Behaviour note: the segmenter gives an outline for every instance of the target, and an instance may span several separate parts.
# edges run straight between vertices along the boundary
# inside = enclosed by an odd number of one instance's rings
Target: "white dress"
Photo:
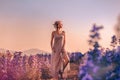
[[[58,76],[60,70],[63,70],[65,68],[64,72],[65,71],[70,69],[69,64],[65,64],[68,63],[69,59],[68,55],[64,48],[62,48],[63,44],[64,36],[64,32],[63,30],[61,34],[59,34],[55,33],[54,36],[54,43],[53,47],[54,49],[52,51],[51,64],[51,68],[52,76],[54,77]]]

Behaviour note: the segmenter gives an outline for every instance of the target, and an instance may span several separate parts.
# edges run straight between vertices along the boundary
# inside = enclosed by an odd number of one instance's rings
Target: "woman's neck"
[[[58,32],[59,32],[63,31],[60,29],[55,30]]]
[[[62,30],[57,30],[55,31],[59,34],[62,33]]]

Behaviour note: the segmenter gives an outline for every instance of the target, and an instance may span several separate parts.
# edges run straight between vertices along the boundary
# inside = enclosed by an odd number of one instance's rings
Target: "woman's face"
[[[54,25],[55,28],[59,30],[61,29],[63,25],[60,23],[58,25]]]
[[[61,23],[59,23],[58,26],[58,28],[62,28],[63,24]]]

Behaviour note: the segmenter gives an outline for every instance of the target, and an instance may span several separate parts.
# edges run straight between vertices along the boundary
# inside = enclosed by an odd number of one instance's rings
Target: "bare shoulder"
[[[56,33],[54,32],[56,31],[52,31],[52,34]]]
[[[54,36],[55,32],[56,31],[52,31],[52,34],[50,35]]]
[[[62,31],[62,33],[65,37],[65,31]]]
[[[65,34],[65,31],[62,31],[63,34]]]

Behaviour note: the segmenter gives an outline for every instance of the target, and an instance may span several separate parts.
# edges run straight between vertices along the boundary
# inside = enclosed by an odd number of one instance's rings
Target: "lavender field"
[[[70,65],[71,69],[68,73],[66,79],[67,80],[120,80],[120,48],[119,45],[117,49],[109,50],[110,49],[103,50],[105,49],[96,49],[88,51],[87,53],[83,55],[79,52],[77,52],[71,53],[70,57],[71,61]],[[1,55],[0,58],[0,80],[51,80],[52,78],[50,74],[50,70],[49,69],[50,65],[50,61],[51,55],[49,54],[43,54],[29,55],[31,56],[25,55],[23,57],[21,52],[16,52],[13,54],[12,54],[8,51],[6,51],[6,55]]]

